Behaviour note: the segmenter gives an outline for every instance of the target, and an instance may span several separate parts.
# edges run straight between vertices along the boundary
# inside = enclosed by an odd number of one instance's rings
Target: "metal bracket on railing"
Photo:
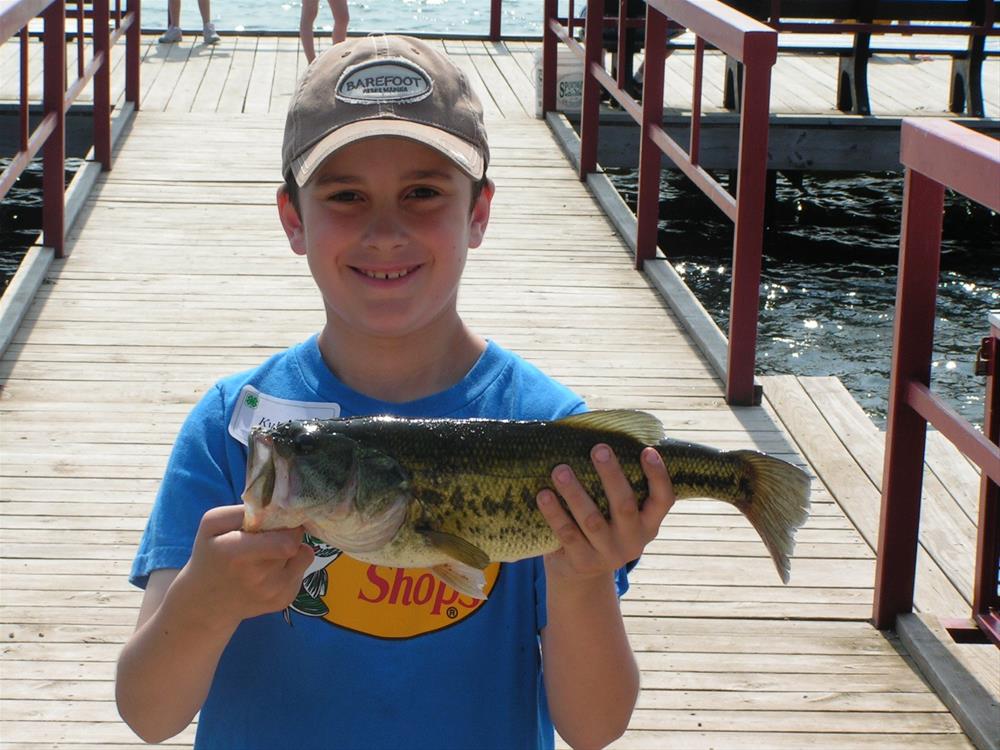
[[[974,369],[974,374],[978,376],[986,376],[991,375],[995,364],[991,357],[991,345],[992,337],[984,337],[981,341],[976,354]]]

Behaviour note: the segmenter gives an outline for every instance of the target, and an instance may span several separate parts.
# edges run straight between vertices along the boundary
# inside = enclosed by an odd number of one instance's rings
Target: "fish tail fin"
[[[808,474],[801,469],[785,461],[754,451],[732,451],[733,457],[739,457],[747,469],[749,489],[748,495],[735,504],[746,516],[761,538],[767,548],[784,583],[788,583],[790,575],[790,560],[795,544],[794,533],[807,521],[810,505],[809,497],[810,481]]]

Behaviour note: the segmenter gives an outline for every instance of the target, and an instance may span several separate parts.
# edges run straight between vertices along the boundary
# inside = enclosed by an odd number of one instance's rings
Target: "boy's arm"
[[[311,548],[301,542],[301,528],[250,534],[241,531],[243,506],[226,506],[209,510],[202,519],[189,563],[182,569],[155,570],[149,577],[136,628],[119,657],[116,681],[116,700],[121,717],[146,742],[158,742],[178,734],[191,722],[206,698],[221,654],[242,619],[283,609],[295,598],[304,572],[314,557]]]
[[[615,571],[640,556],[675,500],[669,477],[657,452],[650,448],[643,451],[643,466],[651,493],[641,509],[615,457],[608,447],[598,445],[592,455],[611,508],[611,520],[607,522],[567,466],[556,467],[552,480],[572,513],[572,518],[560,505],[554,493],[545,490],[538,498],[540,509],[563,545],[559,550],[545,557],[547,625],[542,632],[543,671],[551,716],[560,735],[574,748],[602,748],[626,731],[638,695],[639,671],[622,620],[614,577]]]

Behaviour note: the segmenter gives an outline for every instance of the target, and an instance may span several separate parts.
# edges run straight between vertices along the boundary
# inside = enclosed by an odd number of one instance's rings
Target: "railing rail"
[[[982,470],[972,621],[1000,646],[1000,597],[997,590],[1000,555],[1000,449],[997,444],[1000,431],[1000,368],[998,364],[1000,321],[994,316],[991,335],[983,344],[988,370],[986,410],[982,434],[930,390],[936,298],[939,277],[944,189],[951,189],[995,211],[1000,211],[1000,141],[939,118],[920,121],[908,118],[902,121],[900,158],[906,170],[889,407],[886,438],[873,619],[878,628],[892,627],[898,615],[912,611],[918,541],[925,441],[928,424],[934,426]]]
[[[731,404],[752,404],[760,402],[760,391],[754,380],[759,303],[759,288],[766,187],[770,78],[777,54],[777,32],[716,0],[647,0],[644,89],[641,105],[625,91],[621,73],[626,67],[620,57],[618,81],[604,71],[602,37],[605,22],[602,2],[589,2],[583,46],[573,38],[572,2],[566,21],[556,16],[556,0],[546,0],[543,33],[543,111],[555,109],[555,74],[558,42],[564,43],[585,62],[580,139],[580,179],[596,169],[599,122],[599,87],[603,87],[641,127],[635,267],[656,256],[661,153],[686,175],[734,222],[733,265],[725,381],[727,401]],[[700,150],[702,63],[706,45],[711,45],[743,63],[745,69],[742,84],[744,106],[741,111],[736,194],[732,194],[700,165]],[[662,126],[664,67],[667,29],[669,24],[689,29],[696,37],[690,140],[686,148],[669,137]],[[617,20],[620,36],[627,23],[626,2],[622,0]],[[626,54],[625,45],[619,42],[618,55]]]
[[[140,45],[139,1],[131,0],[125,14],[118,5],[112,17],[109,0],[94,0],[88,9],[80,1],[72,8],[77,49],[76,77],[70,82],[66,77],[67,60],[66,27],[67,9],[65,0],[16,0],[0,9],[0,45],[17,35],[20,46],[19,73],[19,146],[10,163],[0,176],[0,200],[5,196],[34,158],[41,152],[43,164],[42,193],[42,244],[54,249],[56,257],[63,257],[65,250],[66,211],[65,202],[65,115],[89,84],[93,84],[93,134],[95,158],[105,171],[111,168],[111,50],[123,34],[127,35],[125,100],[138,110]],[[29,94],[29,26],[35,18],[42,18],[43,80],[40,121],[31,130],[30,119],[32,104]],[[88,60],[85,27],[89,19],[92,43]]]

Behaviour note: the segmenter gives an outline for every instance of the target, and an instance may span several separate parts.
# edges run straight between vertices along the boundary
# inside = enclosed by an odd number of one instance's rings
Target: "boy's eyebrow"
[[[363,181],[362,177],[358,175],[331,173],[316,174],[315,181],[316,185],[347,184],[356,184]],[[433,178],[446,180],[450,181],[454,179],[454,175],[450,171],[435,169],[417,169],[403,174],[404,179],[411,180],[433,179]]]
[[[426,170],[414,170],[406,174],[405,177],[409,179],[421,179],[434,178],[450,180],[454,179],[454,174],[450,171],[434,169],[430,169]]]

